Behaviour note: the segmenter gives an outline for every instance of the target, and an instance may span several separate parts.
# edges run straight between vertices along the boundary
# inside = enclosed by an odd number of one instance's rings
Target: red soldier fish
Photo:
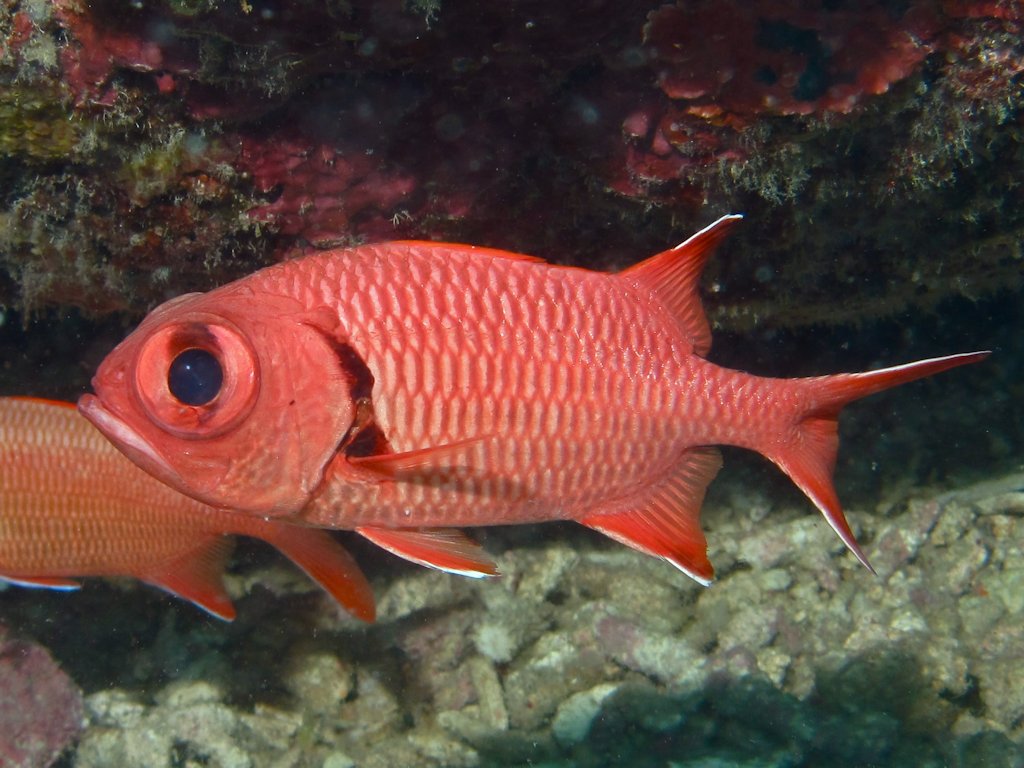
[[[25,398],[0,398],[0,578],[20,585],[74,590],[80,585],[70,577],[97,576],[133,576],[193,602],[219,618],[231,621],[236,612],[222,585],[222,573],[230,548],[229,533],[261,538],[282,551],[355,616],[370,622],[374,616],[373,592],[350,556],[327,532],[242,513],[214,509],[182,495],[160,483],[127,460],[69,404]]]
[[[283,262],[207,293],[181,296],[157,308],[105,359],[80,410],[134,462],[166,483],[208,504],[357,532],[402,557],[445,570],[477,576],[496,572],[489,557],[454,527],[574,520],[647,554],[662,557],[704,585],[714,577],[698,515],[706,488],[721,464],[716,444],[736,445],[758,451],[778,465],[803,490],[855,555],[867,566],[833,489],[838,413],[851,400],[984,358],[988,352],[953,355],[869,372],[795,379],[761,378],[706,361],[712,335],[698,295],[698,280],[708,255],[741,217],[732,214],[720,219],[677,246],[616,274],[550,265],[536,258],[466,245],[420,242],[371,244]]]

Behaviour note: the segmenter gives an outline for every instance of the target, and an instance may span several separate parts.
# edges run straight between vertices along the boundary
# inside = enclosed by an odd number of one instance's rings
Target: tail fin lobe
[[[874,571],[857,542],[847,521],[833,484],[833,476],[838,448],[838,416],[843,406],[857,399],[956,367],[980,361],[989,355],[988,350],[936,358],[868,372],[818,377],[800,380],[801,384],[809,389],[809,405],[802,414],[797,414],[795,434],[792,439],[772,445],[763,452],[792,479],[822,513],[827,521],[858,560],[870,570]]]
[[[818,401],[818,413],[834,416],[848,403],[879,392],[960,366],[981,361],[990,355],[990,351],[979,351],[923,360],[873,371],[817,377],[806,380],[812,388],[813,394]]]
[[[793,481],[816,506],[847,547],[867,569],[874,573],[874,569],[860,547],[847,521],[833,484],[833,475],[838,449],[838,420],[834,417],[809,416],[802,421],[799,428],[799,438],[791,443],[778,445],[778,450],[768,455]]]

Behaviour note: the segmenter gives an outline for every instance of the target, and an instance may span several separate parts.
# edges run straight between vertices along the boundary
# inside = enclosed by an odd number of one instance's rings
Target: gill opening
[[[359,457],[392,453],[392,448],[377,420],[373,400],[373,390],[375,379],[366,362],[356,349],[349,344],[329,337],[325,337],[338,358],[340,369],[349,381],[349,390],[355,412],[352,423],[339,441],[336,452],[351,457]]]

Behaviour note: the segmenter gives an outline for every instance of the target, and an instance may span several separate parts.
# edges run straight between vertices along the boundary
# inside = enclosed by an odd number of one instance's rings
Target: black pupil
[[[168,373],[168,386],[171,393],[183,404],[194,406],[205,405],[215,398],[221,388],[223,381],[223,372],[220,364],[214,355],[204,349],[192,348],[184,351],[177,355],[171,364]]]

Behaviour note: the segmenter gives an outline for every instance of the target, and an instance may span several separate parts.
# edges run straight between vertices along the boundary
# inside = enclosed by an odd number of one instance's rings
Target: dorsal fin
[[[386,243],[387,247],[398,246],[404,246],[414,249],[428,249],[437,254],[443,251],[447,251],[457,254],[471,254],[475,257],[486,257],[490,258],[541,264],[547,263],[544,258],[525,254],[516,253],[488,247],[457,243],[417,240],[403,240]],[[361,248],[372,248],[382,244],[372,244]]]
[[[709,585],[715,573],[707,557],[707,546],[700,522],[700,511],[707,487],[721,466],[721,456],[716,448],[694,448],[686,451],[669,477],[655,492],[636,504],[617,502],[614,509],[595,511],[577,521],[645,554],[663,558],[703,585]]]
[[[710,328],[700,300],[698,285],[704,266],[710,254],[742,217],[738,213],[724,216],[698,232],[676,247],[662,252],[622,271],[619,275],[636,288],[654,295],[678,321],[695,354],[703,356],[710,352],[711,342]]]

